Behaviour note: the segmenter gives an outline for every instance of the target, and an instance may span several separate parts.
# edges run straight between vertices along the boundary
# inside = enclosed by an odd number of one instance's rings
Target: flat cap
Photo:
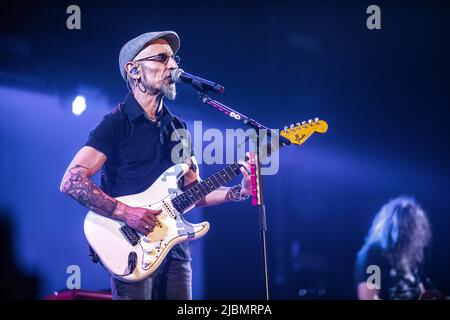
[[[119,64],[120,72],[124,80],[126,80],[125,64],[133,60],[137,55],[148,43],[160,38],[166,39],[174,54],[177,52],[180,46],[180,41],[179,37],[177,33],[173,31],[157,31],[155,32],[149,32],[138,36],[132,39],[125,44],[121,49],[119,55]]]

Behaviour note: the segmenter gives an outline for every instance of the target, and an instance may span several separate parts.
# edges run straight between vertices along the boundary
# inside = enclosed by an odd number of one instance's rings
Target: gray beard
[[[175,100],[176,96],[176,88],[175,83],[173,83],[168,86],[163,86],[162,91],[162,92],[167,99],[171,100]]]

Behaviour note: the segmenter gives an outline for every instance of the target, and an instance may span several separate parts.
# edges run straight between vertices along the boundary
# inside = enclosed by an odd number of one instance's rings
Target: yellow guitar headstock
[[[290,140],[292,144],[302,145],[314,132],[320,133],[325,133],[328,128],[328,124],[323,120],[319,120],[317,117],[313,120],[311,119],[307,121],[303,121],[302,123],[298,123],[294,126],[292,123],[289,127],[285,126],[284,129],[280,133],[280,135]]]

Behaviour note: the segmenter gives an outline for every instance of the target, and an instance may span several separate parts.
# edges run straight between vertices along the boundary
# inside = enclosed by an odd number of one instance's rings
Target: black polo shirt
[[[115,197],[134,194],[142,192],[152,185],[157,178],[167,169],[175,164],[171,159],[171,151],[173,146],[179,142],[170,140],[173,129],[171,121],[176,129],[187,126],[177,117],[173,116],[164,104],[157,116],[159,120],[155,123],[146,118],[144,111],[131,94],[125,100],[109,113],[102,120],[91,132],[85,145],[95,148],[106,155],[107,159],[102,168],[101,179],[101,189],[110,196]],[[191,260],[188,248],[188,241],[175,246],[169,254],[178,260]]]

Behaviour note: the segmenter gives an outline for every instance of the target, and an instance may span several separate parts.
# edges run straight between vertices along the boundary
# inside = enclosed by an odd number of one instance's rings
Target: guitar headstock
[[[314,132],[320,133],[325,133],[328,128],[328,124],[323,120],[319,120],[317,117],[313,120],[311,119],[307,121],[303,121],[302,123],[298,123],[294,126],[292,123],[289,127],[285,126],[284,130],[280,131],[280,135],[291,141],[292,144],[302,145]]]

